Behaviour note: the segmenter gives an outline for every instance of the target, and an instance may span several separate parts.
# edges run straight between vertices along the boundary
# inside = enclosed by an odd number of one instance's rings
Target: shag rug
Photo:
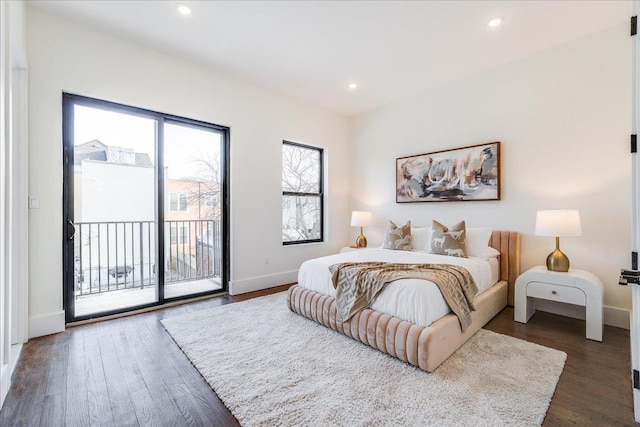
[[[242,426],[536,426],[542,423],[566,359],[566,353],[482,329],[476,334],[433,373],[425,372],[289,311],[286,304],[286,292],[162,320],[162,324]]]

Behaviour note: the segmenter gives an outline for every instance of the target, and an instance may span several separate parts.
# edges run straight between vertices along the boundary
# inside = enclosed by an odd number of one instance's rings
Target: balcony
[[[117,222],[76,222],[74,276],[75,316],[79,317],[157,302],[157,274],[155,221],[121,221]],[[222,289],[221,279],[222,271],[222,246],[221,225],[219,220],[180,220],[176,221],[165,221],[165,242],[164,246],[165,260],[165,299]]]

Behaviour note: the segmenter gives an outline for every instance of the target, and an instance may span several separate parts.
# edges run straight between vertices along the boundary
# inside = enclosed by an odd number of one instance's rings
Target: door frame
[[[169,302],[226,292],[229,286],[231,261],[230,254],[230,128],[202,121],[75,94],[62,92],[63,166],[63,221],[62,225],[63,267],[63,305],[66,323],[107,316],[162,305]],[[156,226],[155,233],[156,243],[155,254],[158,267],[156,273],[158,298],[156,302],[84,316],[75,316],[75,299],[72,291],[74,278],[74,240],[69,238],[76,232],[73,226],[74,210],[73,142],[74,118],[73,109],[74,105],[83,105],[156,120],[155,163],[156,195],[155,216]],[[164,261],[165,257],[164,232],[164,166],[163,151],[165,123],[175,124],[210,130],[220,133],[222,139],[220,160],[222,216],[221,220],[222,256],[221,289],[170,298],[164,297]]]
[[[632,304],[630,330],[632,389],[633,396],[635,421],[640,423],[640,377],[638,373],[640,369],[640,329],[640,283],[631,284]],[[632,156],[633,167],[632,180],[632,250],[636,255],[636,260],[632,264],[632,269],[638,269],[637,260],[637,254],[640,249],[640,156],[635,152]],[[634,34],[632,29],[632,121],[631,133],[636,136],[640,127],[640,35]],[[640,11],[640,0],[633,0],[632,25],[635,17],[637,27],[637,16]]]

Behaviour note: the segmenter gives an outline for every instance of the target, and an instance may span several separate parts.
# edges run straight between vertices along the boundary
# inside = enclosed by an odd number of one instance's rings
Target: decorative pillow
[[[382,246],[385,249],[400,250],[411,251],[411,221],[409,221],[403,227],[399,227],[391,221],[389,221]]]
[[[472,256],[482,258],[487,260],[499,256],[500,252],[488,244],[492,234],[492,229],[488,228],[478,228],[470,227],[466,229],[466,252],[467,256]]]
[[[423,227],[417,228],[411,227],[411,249],[415,251],[422,251],[429,250],[429,243],[431,231],[431,227]]]
[[[431,253],[459,257],[467,257],[466,252],[466,237],[465,222],[462,221],[449,228],[448,228],[437,221],[433,220],[431,239],[430,241]]]

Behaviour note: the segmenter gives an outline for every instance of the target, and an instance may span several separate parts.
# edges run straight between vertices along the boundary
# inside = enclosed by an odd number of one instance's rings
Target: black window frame
[[[63,221],[62,225],[63,235],[63,282],[63,308],[65,312],[65,323],[81,321],[113,315],[156,306],[162,306],[170,302],[228,292],[231,274],[231,208],[230,185],[231,173],[230,140],[230,127],[138,107],[66,92],[62,92],[63,188]],[[74,234],[73,220],[74,216],[73,205],[73,162],[73,147],[74,109],[76,105],[102,109],[152,119],[157,121],[155,163],[158,170],[155,177],[156,183],[156,224],[163,224],[165,220],[164,205],[169,192],[165,193],[164,164],[162,148],[164,143],[164,125],[178,125],[214,131],[220,134],[222,139],[221,152],[221,183],[219,199],[222,211],[221,237],[222,249],[221,289],[172,297],[165,297],[165,272],[161,267],[155,271],[158,289],[157,301],[140,305],[85,315],[75,316],[75,302],[74,293],[69,290],[69,283],[73,283],[74,268],[73,251],[73,240],[68,237]],[[158,265],[164,265],[166,254],[162,244],[156,244],[156,259]],[[165,242],[165,227],[157,226],[155,230],[156,242]]]
[[[319,155],[319,174],[318,193],[283,191],[282,192],[283,201],[286,196],[311,197],[319,197],[320,214],[319,212],[320,222],[319,239],[312,239],[289,241],[282,241],[283,246],[287,246],[314,243],[320,243],[324,242],[324,223],[325,219],[324,208],[325,189],[324,176],[324,157],[325,153],[323,148],[295,142],[283,140],[282,148],[286,145],[312,150],[318,151]]]

